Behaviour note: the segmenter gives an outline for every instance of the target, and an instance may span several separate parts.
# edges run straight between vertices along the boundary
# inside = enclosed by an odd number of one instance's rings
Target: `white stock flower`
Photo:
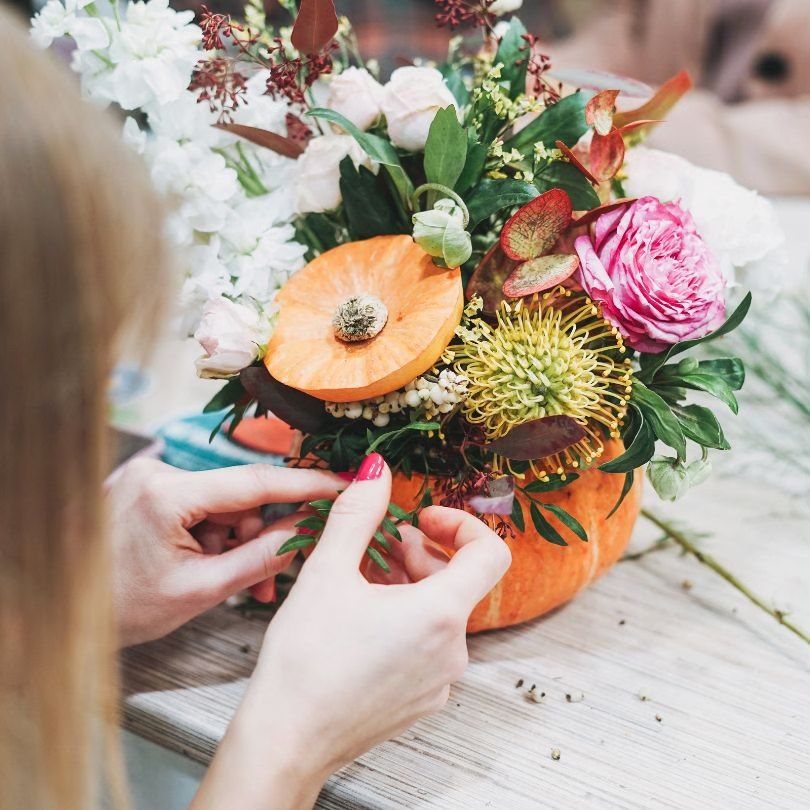
[[[237,296],[246,295],[262,303],[268,302],[276,290],[297,270],[303,266],[307,247],[295,241],[295,228],[289,224],[288,206],[283,193],[276,193],[254,198],[246,198],[233,208],[225,224],[218,234],[221,244],[219,255],[228,268],[229,274],[233,280],[232,293]]]
[[[491,13],[497,16],[501,16],[505,14],[512,13],[520,9],[523,4],[523,0],[493,0],[495,1],[486,9]]]
[[[341,201],[339,164],[345,157],[350,156],[355,166],[363,165],[375,172],[379,169],[377,163],[371,160],[352,137],[347,135],[326,135],[310,139],[304,154],[297,161],[297,175],[295,185],[296,209],[299,214],[322,212],[337,208]]]
[[[198,326],[205,304],[212,299],[232,292],[232,286],[228,269],[219,258],[219,241],[214,237],[209,244],[199,244],[181,249],[181,255],[189,274],[185,279],[181,289],[180,304],[182,314],[181,335],[192,335]]]
[[[626,162],[627,178],[623,185],[629,196],[637,197],[651,195],[663,201],[680,200],[683,207],[692,214],[699,232],[719,261],[726,277],[731,281],[737,280],[748,288],[774,293],[781,286],[786,268],[785,237],[772,204],[757,193],[741,186],[725,173],[695,166],[680,156],[657,150],[640,147],[628,151]]]
[[[124,123],[122,135],[125,144],[131,148],[138,154],[142,155],[146,148],[148,137],[146,132],[140,129],[135,119],[131,116],[127,116]]]
[[[396,146],[414,152],[422,150],[426,142],[430,126],[438,110],[450,106],[456,106],[456,102],[441,73],[434,68],[406,66],[396,69],[385,86],[382,109],[387,121],[389,137]]]
[[[254,307],[233,302],[223,297],[211,299],[206,305],[202,318],[194,336],[206,353],[195,362],[199,376],[207,378],[225,378],[233,376],[254,362],[269,339],[271,328],[269,320]]]
[[[80,51],[103,49],[110,45],[110,35],[101,19],[77,14],[82,9],[94,0],[68,0],[64,3],[59,0],[49,0],[31,21],[31,36],[37,46],[44,48],[49,47],[54,39],[64,36],[72,37]]]
[[[349,67],[331,80],[325,106],[342,115],[362,130],[366,130],[381,116],[381,106],[384,93],[383,87],[365,68]]]
[[[168,0],[150,0],[146,2],[128,3],[120,31],[115,36],[109,51],[109,57],[115,66],[112,73],[113,98],[123,109],[133,109],[145,106],[153,101],[163,104],[178,98],[188,87],[193,69],[201,56],[197,47],[201,36],[200,28],[192,23],[193,11],[176,12],[168,6]]]

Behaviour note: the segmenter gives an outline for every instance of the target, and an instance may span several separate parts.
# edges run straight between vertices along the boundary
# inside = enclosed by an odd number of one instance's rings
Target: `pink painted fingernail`
[[[372,453],[364,458],[356,474],[355,481],[362,481],[377,480],[382,474],[385,462],[382,456],[378,453]]]

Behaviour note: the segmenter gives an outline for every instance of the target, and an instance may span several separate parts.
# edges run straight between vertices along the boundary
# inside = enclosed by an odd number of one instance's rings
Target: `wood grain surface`
[[[574,601],[541,620],[470,639],[471,666],[442,713],[424,720],[403,736],[377,748],[329,780],[319,800],[320,808],[646,808],[805,808],[810,806],[810,648],[752,605],[713,573],[671,547],[619,565]],[[133,732],[203,763],[209,759],[238,703],[261,642],[267,618],[245,618],[233,609],[221,606],[165,639],[124,652],[125,724]],[[770,602],[789,611],[796,622],[810,628],[810,512],[803,500],[727,478],[705,484],[672,509],[655,507],[711,534],[700,543]],[[640,523],[633,545],[641,548],[658,536]],[[538,704],[527,696],[532,684],[546,696]]]

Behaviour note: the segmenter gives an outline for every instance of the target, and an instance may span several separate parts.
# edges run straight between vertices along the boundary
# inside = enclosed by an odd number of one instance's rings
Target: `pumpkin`
[[[607,517],[618,499],[625,476],[605,473],[593,468],[582,472],[580,477],[564,488],[540,496],[544,502],[560,505],[578,519],[588,533],[588,543],[577,538],[549,513],[545,513],[553,525],[570,543],[565,547],[551,544],[538,535],[529,518],[529,506],[521,492],[515,494],[522,502],[526,519],[526,529],[507,541],[512,553],[512,565],[494,589],[477,605],[469,619],[468,632],[473,633],[517,624],[540,616],[565,603],[614,564],[627,546],[641,506],[641,476],[636,476],[635,483],[620,507],[611,517]],[[392,501],[405,509],[413,509],[418,502],[423,479],[415,475],[410,478],[397,472],[393,478]],[[623,449],[618,441],[606,442],[605,457],[614,457]]]
[[[327,401],[350,402],[381,396],[398,389],[432,367],[444,351],[460,321],[464,302],[460,270],[436,267],[432,258],[407,235],[392,235],[344,244],[320,255],[290,278],[276,297],[280,313],[265,356],[265,364],[271,375],[282,383]]]

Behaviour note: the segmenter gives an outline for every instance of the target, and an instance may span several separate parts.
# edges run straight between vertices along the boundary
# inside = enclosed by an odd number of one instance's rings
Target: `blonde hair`
[[[109,461],[105,436],[106,386],[115,350],[134,312],[158,314],[167,260],[162,242],[163,212],[151,192],[144,165],[121,144],[120,121],[80,100],[77,82],[65,65],[32,47],[21,23],[0,7],[0,267],[0,657],[0,806],[5,810],[87,810],[97,802],[100,785],[122,784],[118,747],[115,635],[111,606],[102,488]]]

